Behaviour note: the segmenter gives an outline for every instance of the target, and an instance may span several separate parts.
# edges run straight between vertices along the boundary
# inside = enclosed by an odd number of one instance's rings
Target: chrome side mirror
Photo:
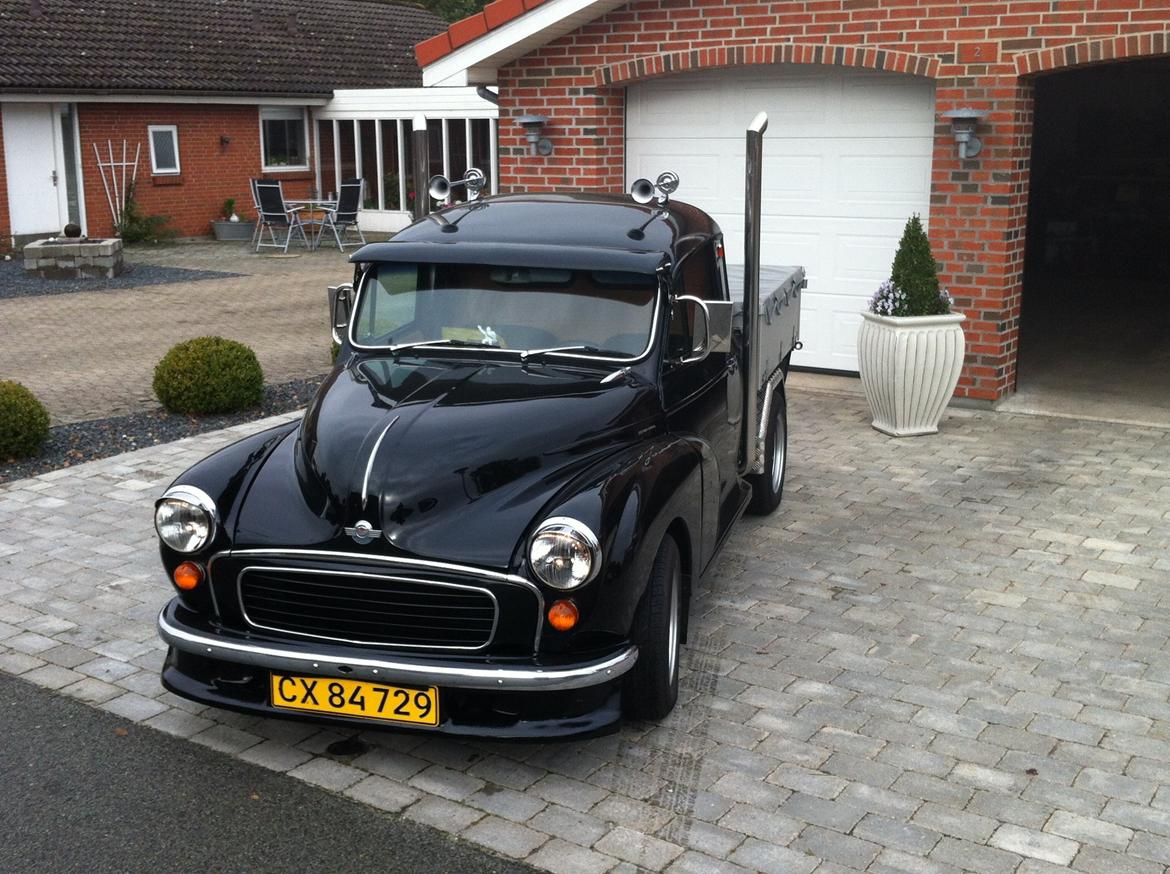
[[[690,354],[679,359],[679,364],[686,364],[702,362],[710,355],[712,343],[712,317],[707,302],[697,297],[689,295],[680,295],[672,298],[672,304],[682,303],[693,304],[696,309],[696,313],[701,312],[703,316],[703,322],[702,333],[699,332],[697,324]]]
[[[353,292],[353,285],[348,283],[337,286],[328,286],[332,340],[339,345],[343,344],[348,327],[351,313]]]

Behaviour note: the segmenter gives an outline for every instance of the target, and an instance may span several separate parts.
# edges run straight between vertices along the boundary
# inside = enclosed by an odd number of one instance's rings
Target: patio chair
[[[344,251],[346,245],[360,246],[366,243],[358,222],[358,212],[361,205],[363,182],[359,179],[347,179],[342,182],[335,207],[326,211],[317,233],[316,247],[320,246],[321,238],[327,228],[331,231],[340,250]],[[356,234],[357,239],[348,241],[345,238],[347,233]]]
[[[261,180],[249,179],[249,188],[252,200],[253,209],[255,214],[254,228],[251,242],[254,244],[258,242],[262,227],[262,219],[260,205],[256,187],[256,183]]]
[[[307,250],[312,247],[299,214],[301,207],[289,208],[285,203],[280,181],[256,180],[254,184],[259,205],[259,222],[261,230],[255,246],[257,252],[262,248],[278,248],[286,253],[293,234],[298,232]],[[285,229],[285,238],[282,244],[277,237],[277,229]],[[268,243],[263,242],[263,229],[268,230],[272,242]]]

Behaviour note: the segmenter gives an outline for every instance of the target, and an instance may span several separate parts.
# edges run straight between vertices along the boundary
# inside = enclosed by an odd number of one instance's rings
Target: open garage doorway
[[[1036,81],[1028,229],[1021,320],[1017,393],[1004,407],[1170,425],[1170,58],[1104,64],[1045,76]]]

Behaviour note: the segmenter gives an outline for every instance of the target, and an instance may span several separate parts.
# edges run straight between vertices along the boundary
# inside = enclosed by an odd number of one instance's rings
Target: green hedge
[[[254,352],[246,345],[219,337],[200,337],[175,345],[159,362],[154,371],[153,388],[162,405],[171,412],[190,414],[208,414],[229,413],[260,405],[263,394],[263,373]]]
[[[49,435],[49,416],[44,407],[31,391],[19,383],[11,381],[0,381],[0,461],[38,455]]]

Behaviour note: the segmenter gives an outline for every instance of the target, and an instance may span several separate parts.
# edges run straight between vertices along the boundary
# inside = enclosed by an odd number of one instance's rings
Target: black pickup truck
[[[169,650],[161,679],[174,693],[229,709],[349,724],[507,737],[588,735],[614,729],[622,717],[662,719],[675,705],[691,591],[744,511],[771,512],[782,498],[787,436],[784,381],[798,334],[803,269],[758,267],[760,118],[748,129],[747,267],[728,268],[720,228],[702,210],[667,198],[677,178],[635,183],[632,196],[547,194],[497,196],[448,207],[353,255],[355,283],[330,290],[338,361],[301,421],[258,433],[214,454],[182,474],[155,504],[162,560],[176,593],[158,619]]]

